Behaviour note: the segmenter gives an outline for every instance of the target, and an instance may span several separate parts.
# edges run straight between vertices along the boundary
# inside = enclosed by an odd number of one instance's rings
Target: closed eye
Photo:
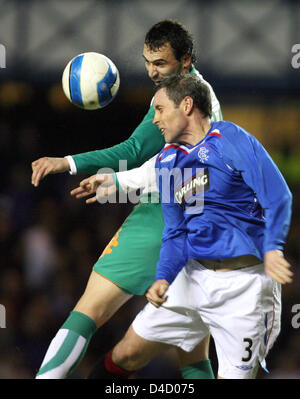
[[[157,61],[152,63],[156,66],[162,66],[166,65],[166,62],[162,61]]]

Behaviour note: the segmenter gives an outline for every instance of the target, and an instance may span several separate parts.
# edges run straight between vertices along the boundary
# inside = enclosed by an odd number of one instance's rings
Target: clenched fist
[[[169,287],[169,284],[167,280],[162,279],[154,282],[147,292],[146,295],[147,300],[151,303],[156,307],[158,308],[159,307],[165,302],[167,298],[165,295]]]

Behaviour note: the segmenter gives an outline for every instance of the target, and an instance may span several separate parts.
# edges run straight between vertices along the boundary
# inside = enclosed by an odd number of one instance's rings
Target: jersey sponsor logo
[[[179,146],[180,145],[173,144],[169,144],[171,145],[166,145],[163,150],[158,159],[158,160],[160,163],[164,152],[168,150],[169,149],[173,148],[177,150],[179,150],[183,152],[187,155],[188,155],[188,152],[184,149]]]
[[[190,195],[194,195],[200,192],[202,192],[208,189],[209,187],[209,175],[208,168],[205,168],[200,170],[197,174],[187,181],[183,183],[183,185],[175,191],[175,201],[181,205],[185,202],[189,202],[187,200]]]
[[[171,154],[169,155],[165,158],[161,160],[162,163],[171,161],[173,159],[176,157],[176,152],[175,154]]]

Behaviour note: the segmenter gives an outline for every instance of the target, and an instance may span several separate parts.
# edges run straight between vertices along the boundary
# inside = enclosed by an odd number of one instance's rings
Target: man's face
[[[184,56],[182,60],[178,61],[175,57],[173,50],[169,43],[167,43],[155,51],[150,50],[148,46],[144,44],[143,56],[145,60],[145,65],[149,76],[156,85],[164,78],[172,74],[187,73],[189,69],[191,61],[191,56]]]
[[[184,99],[178,107],[176,107],[173,101],[169,99],[164,88],[158,91],[155,95],[154,100],[154,105],[155,113],[153,121],[153,124],[157,125],[161,131],[164,138],[167,143],[176,142],[181,142],[184,135],[185,128],[187,127],[187,119],[184,110]]]

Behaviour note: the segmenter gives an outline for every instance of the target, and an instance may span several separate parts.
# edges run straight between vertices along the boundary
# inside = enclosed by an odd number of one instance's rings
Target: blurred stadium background
[[[120,0],[116,2],[102,0],[1,0],[0,5],[0,43],[6,47],[6,68],[0,69],[0,149],[1,179],[0,210],[0,303],[6,307],[6,328],[0,328],[0,378],[17,379],[33,378],[52,338],[82,293],[93,265],[108,241],[128,214],[132,206],[113,204],[88,206],[70,197],[69,192],[84,176],[53,175],[46,178],[37,190],[30,185],[31,162],[42,156],[62,156],[111,146],[127,138],[145,114],[152,96],[152,85],[145,72],[141,54],[145,33],[154,23],[166,18],[178,19],[192,32],[195,40],[198,69],[212,85],[221,102],[224,118],[240,124],[262,141],[282,171],[294,195],[293,219],[285,254],[294,267],[295,276],[293,284],[283,287],[282,333],[267,361],[272,375],[262,374],[261,378],[300,378],[300,330],[292,327],[292,306],[300,303],[299,284],[300,242],[300,148],[299,144],[300,112],[300,69],[292,67],[292,46],[300,41],[300,1],[275,0],[249,1]],[[97,51],[111,58],[120,70],[121,84],[119,94],[110,107],[97,111],[84,111],[68,103],[61,89],[61,75],[65,65],[74,56],[85,51]],[[144,298],[135,298],[121,309],[95,336],[82,363],[72,378],[85,378],[98,356],[111,347],[122,337],[134,316],[145,302]],[[173,354],[167,354],[137,373],[133,378],[179,378]],[[212,347],[213,364],[216,372],[215,354]]]

